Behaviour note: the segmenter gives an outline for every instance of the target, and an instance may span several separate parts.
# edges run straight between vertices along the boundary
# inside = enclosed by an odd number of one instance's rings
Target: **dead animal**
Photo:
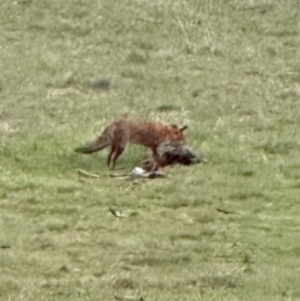
[[[206,163],[208,160],[201,155],[197,155],[193,152],[184,144],[180,142],[166,142],[168,143],[163,143],[159,146],[158,151],[159,156],[155,159],[151,158],[142,161],[141,166],[145,171],[152,171],[157,170],[164,167],[177,164],[184,165],[190,165],[198,163]]]

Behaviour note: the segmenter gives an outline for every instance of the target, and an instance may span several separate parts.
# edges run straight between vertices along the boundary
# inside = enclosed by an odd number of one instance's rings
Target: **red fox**
[[[124,150],[128,143],[132,143],[141,145],[151,148],[154,160],[158,157],[157,147],[163,142],[185,142],[185,137],[183,133],[187,126],[180,128],[175,125],[162,125],[164,124],[148,121],[135,121],[123,119],[111,123],[98,138],[85,146],[74,149],[77,152],[88,154],[98,151],[110,146],[110,152],[107,159],[107,164],[110,168],[112,159],[112,168],[114,168],[117,160]]]

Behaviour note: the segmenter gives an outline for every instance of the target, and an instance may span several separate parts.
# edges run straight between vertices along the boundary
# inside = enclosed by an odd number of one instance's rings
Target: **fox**
[[[151,121],[137,121],[125,119],[120,119],[107,126],[99,137],[86,145],[75,149],[76,152],[86,154],[90,154],[101,150],[107,147],[110,147],[110,151],[107,160],[107,166],[113,170],[118,159],[124,151],[128,143],[131,143],[141,145],[150,148],[152,152],[153,160],[155,161],[159,158],[158,149],[159,145],[164,142],[180,142],[185,143],[185,135],[184,131],[188,128],[186,125],[180,128],[176,124],[166,125]]]

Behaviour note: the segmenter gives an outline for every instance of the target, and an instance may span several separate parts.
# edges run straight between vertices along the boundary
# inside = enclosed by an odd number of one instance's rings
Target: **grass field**
[[[300,23],[300,2],[296,0],[218,0],[214,1],[178,0],[152,1],[60,0],[1,0],[0,7],[0,264],[0,300],[123,300],[127,301],[260,300],[269,301],[300,300]],[[105,163],[106,151],[89,156],[76,154],[73,149],[96,137],[110,122],[122,116],[148,119],[188,126],[187,138],[192,150],[207,155],[210,164],[170,168],[166,179],[140,181],[111,177]],[[128,173],[148,152],[139,146],[129,146],[119,160],[117,174]],[[82,178],[77,173],[77,168],[101,175],[98,179]],[[115,217],[108,208],[122,212],[125,217]],[[110,79],[111,85],[99,84],[103,78]]]

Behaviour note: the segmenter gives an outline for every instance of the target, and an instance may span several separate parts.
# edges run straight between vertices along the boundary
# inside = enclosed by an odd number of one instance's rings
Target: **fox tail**
[[[99,138],[91,142],[84,146],[76,148],[75,151],[76,152],[86,154],[90,154],[101,150],[107,147],[111,144],[109,140],[105,137],[101,136]]]

